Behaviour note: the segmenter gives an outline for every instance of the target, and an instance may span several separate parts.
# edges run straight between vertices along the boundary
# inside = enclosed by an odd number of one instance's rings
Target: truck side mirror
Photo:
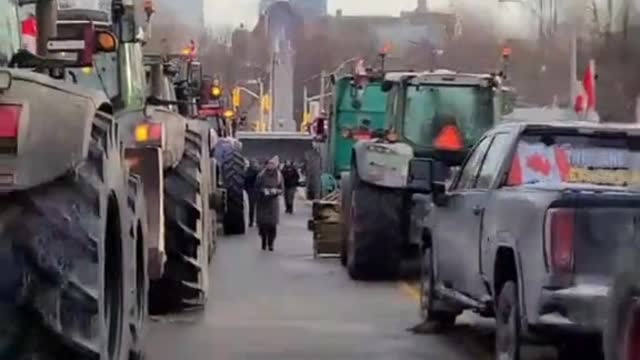
[[[506,115],[511,114],[514,110],[517,99],[517,95],[513,89],[504,89],[502,92],[502,107],[501,111],[502,115]]]
[[[429,194],[432,193],[434,176],[433,171],[434,169],[433,160],[429,159],[418,158],[410,160],[408,172],[407,185],[408,190],[415,193]]]
[[[388,80],[384,80],[381,85],[381,88],[382,92],[388,92],[392,89],[393,85],[393,82]]]

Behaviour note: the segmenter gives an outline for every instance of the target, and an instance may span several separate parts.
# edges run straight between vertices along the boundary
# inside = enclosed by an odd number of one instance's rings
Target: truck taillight
[[[564,208],[552,208],[547,211],[545,225],[545,246],[548,265],[553,272],[573,272],[574,268],[574,243],[576,215],[574,209]]]
[[[10,138],[15,139],[18,135],[19,120],[22,112],[22,105],[16,105],[0,104],[0,138],[5,139]]]
[[[135,131],[135,138],[137,142],[162,142],[163,134],[164,130],[161,123],[143,123],[136,126]]]

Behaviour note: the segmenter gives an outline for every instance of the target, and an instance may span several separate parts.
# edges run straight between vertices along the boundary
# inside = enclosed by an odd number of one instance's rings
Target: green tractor
[[[406,188],[409,161],[414,158],[433,158],[449,166],[459,166],[471,148],[483,133],[500,121],[502,115],[511,111],[513,100],[513,92],[502,85],[503,77],[495,74],[469,74],[443,70],[418,73],[391,73],[386,76],[381,88],[387,93],[386,126],[384,133],[374,139],[358,141],[349,152],[351,169],[341,175],[342,202],[341,221],[344,225],[341,246],[341,261],[353,279],[369,279],[392,278],[412,273],[419,268],[422,238],[410,234],[412,227],[411,212],[414,205],[411,192]]]
[[[111,1],[111,14],[95,10],[76,9],[60,11],[57,23],[59,35],[69,40],[80,39],[88,27],[115,33],[118,48],[116,53],[94,55],[88,67],[67,72],[66,80],[103,91],[112,99],[113,111],[127,160],[132,170],[143,181],[143,192],[147,210],[148,238],[148,269],[150,280],[149,303],[152,314],[205,305],[208,295],[208,268],[213,240],[214,213],[207,201],[212,189],[209,151],[207,147],[208,132],[196,121],[181,115],[176,107],[177,97],[165,67],[159,62],[145,62],[142,48],[146,40],[140,29],[143,25],[148,28],[153,8],[141,6],[142,1],[115,1]]]
[[[331,253],[339,254],[341,233],[339,193],[340,177],[351,168],[352,148],[357,141],[374,137],[376,132],[385,128],[385,112],[387,95],[382,89],[384,75],[383,71],[368,71],[366,75],[347,74],[333,79],[332,110],[330,120],[322,117],[315,121],[316,131],[313,150],[306,154],[306,175],[307,197],[313,199],[312,216],[308,223],[308,228],[314,233],[314,254]]]

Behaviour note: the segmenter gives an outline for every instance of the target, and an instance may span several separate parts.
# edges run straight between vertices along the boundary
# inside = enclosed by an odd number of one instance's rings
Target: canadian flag
[[[22,44],[23,48],[34,54],[37,52],[37,42],[38,28],[37,21],[35,16],[31,15],[25,19],[22,23]]]
[[[589,64],[585,72],[581,86],[580,92],[576,97],[574,106],[574,110],[578,113],[590,119],[597,119],[596,106],[597,102],[596,85],[596,69],[595,60],[590,60]]]

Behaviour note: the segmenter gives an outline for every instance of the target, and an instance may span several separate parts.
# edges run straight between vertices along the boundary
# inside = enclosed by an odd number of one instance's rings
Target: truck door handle
[[[483,207],[477,205],[473,207],[473,214],[477,216],[482,214],[482,213],[484,209]]]

